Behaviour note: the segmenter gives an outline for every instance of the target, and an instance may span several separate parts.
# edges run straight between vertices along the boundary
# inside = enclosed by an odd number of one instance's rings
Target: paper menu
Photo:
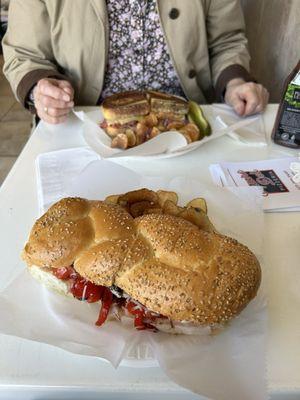
[[[244,162],[212,164],[209,168],[214,182],[220,186],[244,187],[251,186],[260,186],[263,190],[263,209],[267,212],[275,212],[300,211],[300,184],[293,181],[294,173],[291,169],[291,163],[299,161],[297,158],[290,158],[274,159],[250,162]]]

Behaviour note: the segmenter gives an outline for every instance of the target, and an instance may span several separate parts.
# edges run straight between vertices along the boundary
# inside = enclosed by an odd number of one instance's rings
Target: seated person
[[[143,0],[71,0],[10,0],[8,31],[3,40],[4,72],[17,98],[25,107],[33,109],[42,120],[54,124],[63,122],[74,105],[96,105],[108,95],[127,90],[153,89],[183,96],[199,103],[208,103],[214,101],[226,101],[241,117],[263,111],[268,101],[268,92],[263,86],[254,82],[249,73],[249,58],[244,30],[244,22],[239,0],[191,0],[187,1]]]

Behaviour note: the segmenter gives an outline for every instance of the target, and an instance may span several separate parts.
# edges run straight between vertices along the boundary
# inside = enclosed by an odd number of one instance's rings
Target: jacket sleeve
[[[59,79],[67,79],[64,75],[59,73],[52,49],[50,32],[51,32],[49,17],[46,6],[43,0],[11,0],[9,9],[8,28],[2,42],[4,59],[4,64],[3,71],[10,84],[17,99],[26,107],[27,96],[32,88],[40,79],[48,77],[55,77]]]
[[[217,99],[221,100],[227,84],[231,79],[238,78],[242,78],[246,81],[252,81],[249,71],[250,56],[248,51],[247,42],[245,35],[245,26],[243,14],[239,0],[209,0],[208,3],[206,20],[209,56],[212,75]]]

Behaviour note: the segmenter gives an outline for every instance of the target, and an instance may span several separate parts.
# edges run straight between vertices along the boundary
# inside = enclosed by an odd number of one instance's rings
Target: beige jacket
[[[108,56],[108,18],[105,0],[10,0],[8,31],[3,40],[4,64],[4,73],[9,81],[17,98],[25,105],[28,94],[33,86],[41,78],[54,76],[70,80],[75,89],[75,103],[82,105],[93,105],[97,104],[103,85]],[[157,0],[161,23],[172,60],[184,91],[187,97],[201,103],[212,102],[215,91],[219,99],[229,80],[236,77],[242,77],[246,80],[252,80],[248,74],[249,58],[244,30],[244,22],[239,0]]]

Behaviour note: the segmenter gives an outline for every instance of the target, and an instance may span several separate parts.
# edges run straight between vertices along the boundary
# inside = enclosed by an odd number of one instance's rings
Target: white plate
[[[145,343],[141,343],[132,347],[125,356],[121,362],[120,366],[135,368],[144,368],[159,367],[159,364],[154,355],[149,345]]]
[[[208,142],[224,135],[224,124],[214,114],[213,109],[205,109],[205,115],[212,127],[212,135],[201,140],[188,144],[183,135],[175,131],[166,132],[138,146],[125,150],[110,148],[111,140],[101,127],[100,129],[99,123],[104,120],[100,109],[96,111],[85,113],[81,111],[75,112],[76,116],[84,122],[83,129],[83,138],[90,147],[103,158],[135,158],[160,159],[180,156],[196,149]]]

